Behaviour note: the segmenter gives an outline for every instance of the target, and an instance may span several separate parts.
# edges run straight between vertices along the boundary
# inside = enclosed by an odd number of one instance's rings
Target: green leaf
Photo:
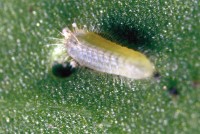
[[[154,0],[146,1],[130,1],[116,0],[110,1],[52,0],[35,1],[27,0],[1,0],[0,3],[0,133],[57,133],[61,132],[66,133],[199,133],[200,115],[200,76],[199,70],[200,66],[200,24],[200,5],[198,0],[172,1],[167,1],[163,2]],[[155,65],[157,72],[156,77],[144,80],[132,80],[101,73],[85,68],[81,68],[69,77],[63,79],[52,76],[50,63],[52,50],[48,45],[58,43],[58,40],[63,38],[60,32],[65,26],[71,28],[72,22],[76,22],[80,28],[86,25],[88,30],[97,32],[104,37],[128,47],[144,53]]]

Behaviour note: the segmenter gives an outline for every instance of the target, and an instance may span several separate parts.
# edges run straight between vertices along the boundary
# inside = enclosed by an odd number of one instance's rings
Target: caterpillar
[[[67,28],[62,29],[62,34],[64,37],[64,49],[65,47],[67,53],[73,60],[72,64],[73,66],[78,65],[86,67],[100,72],[117,75],[133,79],[141,79],[146,78],[152,76],[152,75],[154,71],[154,67],[153,65],[144,54],[122,46],[116,43],[110,41],[93,32],[90,32],[84,29],[78,29],[75,23],[73,23],[74,30],[73,32]],[[74,63],[76,62],[77,64]]]

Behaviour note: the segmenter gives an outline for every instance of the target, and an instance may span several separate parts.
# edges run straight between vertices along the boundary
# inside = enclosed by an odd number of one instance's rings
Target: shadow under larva
[[[158,32],[156,28],[157,27],[151,28],[150,28],[147,26],[145,26],[145,22],[142,26],[137,20],[135,21],[133,20],[129,21],[120,14],[114,14],[116,15],[110,14],[108,19],[107,15],[106,15],[102,17],[102,21],[100,27],[100,29],[104,32],[99,34],[108,39],[118,43],[122,45],[132,49],[137,50],[137,51],[142,49],[142,52],[150,50],[157,50],[159,46],[157,44],[153,38],[156,36],[156,32]]]

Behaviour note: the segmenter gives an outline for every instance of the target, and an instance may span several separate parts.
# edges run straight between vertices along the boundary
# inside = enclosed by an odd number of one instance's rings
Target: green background
[[[182,2],[178,0],[168,1],[162,2],[158,0],[141,1],[115,0],[111,2],[107,0],[84,0],[42,0],[0,0],[0,133],[28,132],[41,133],[141,133],[200,133],[200,75],[199,71],[200,65],[200,5],[198,0],[186,0]],[[57,78],[53,76],[50,70],[50,60],[52,49],[46,45],[56,43],[53,38],[58,38],[62,39],[60,32],[64,27],[71,27],[72,22],[76,22],[79,27],[86,25],[89,30],[97,32],[106,38],[146,54],[153,63],[160,74],[159,78],[152,78],[145,80],[140,80],[124,82],[121,83],[119,79],[115,81],[112,75],[103,74],[87,69],[83,68],[64,79]],[[176,95],[172,93],[175,89],[179,93]]]

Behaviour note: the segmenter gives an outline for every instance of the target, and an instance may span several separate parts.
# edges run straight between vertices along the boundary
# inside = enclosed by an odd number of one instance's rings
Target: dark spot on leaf
[[[161,77],[160,73],[158,72],[154,72],[153,76],[154,76],[155,79],[160,79]]]
[[[196,80],[192,82],[192,86],[195,88],[199,88],[200,86],[200,81]]]
[[[176,87],[172,87],[168,89],[168,91],[171,95],[175,96],[179,95],[179,93]]]
[[[33,7],[31,5],[28,10],[30,14],[31,13],[33,12]]]
[[[56,63],[53,64],[52,69],[52,73],[57,77],[64,78],[70,76],[75,70],[76,69],[72,67],[69,63],[65,63],[61,64],[56,62]]]

